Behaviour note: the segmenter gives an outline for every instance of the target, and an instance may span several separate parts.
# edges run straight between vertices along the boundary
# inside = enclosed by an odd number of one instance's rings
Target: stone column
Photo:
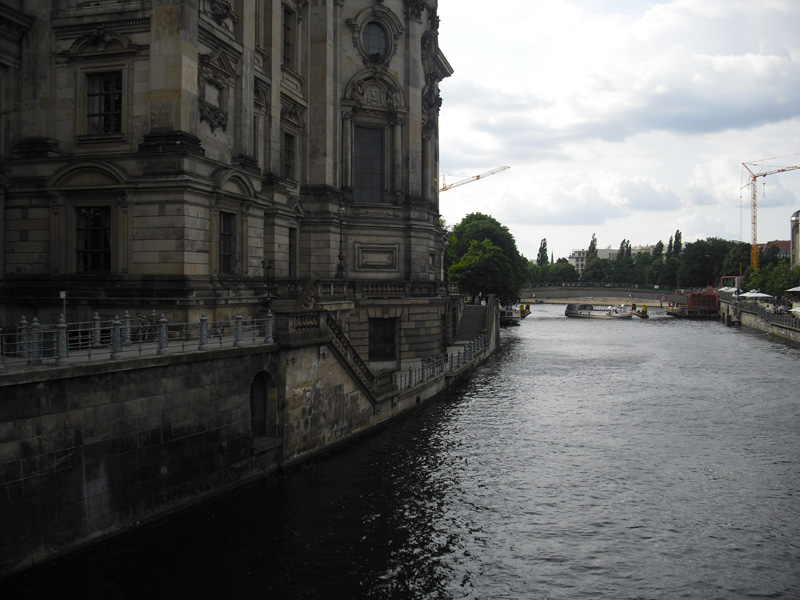
[[[199,13],[198,0],[152,0],[150,58],[150,131],[182,131],[196,135],[198,96],[198,25]]]

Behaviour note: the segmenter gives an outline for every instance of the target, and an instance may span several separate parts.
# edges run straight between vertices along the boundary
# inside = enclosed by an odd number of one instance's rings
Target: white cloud
[[[574,248],[586,247],[593,233],[615,248],[624,237],[636,245],[665,241],[680,228],[685,242],[711,235],[749,241],[749,191],[742,191],[742,161],[800,153],[800,6],[795,1],[682,0],[660,3],[631,0],[556,0],[546,3],[506,0],[501,10],[489,11],[478,0],[439,0],[440,46],[456,73],[442,83],[440,160],[443,174],[469,176],[505,163],[512,170],[441,194],[441,213],[453,225],[470,212],[487,212],[511,228],[525,256],[535,256],[542,237],[559,258]],[[759,212],[759,239],[787,239],[789,216],[800,207],[800,170],[768,177],[763,210]]]

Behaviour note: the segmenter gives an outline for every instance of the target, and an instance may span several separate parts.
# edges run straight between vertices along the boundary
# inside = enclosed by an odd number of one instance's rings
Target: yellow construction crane
[[[449,184],[445,184],[440,188],[440,192],[448,190],[458,186],[466,184],[489,176],[508,169],[511,168],[508,166],[500,166],[483,173]],[[443,180],[444,182],[444,175]]]
[[[753,170],[760,167],[754,163],[742,163],[744,167],[750,174],[751,200],[751,227],[752,231],[751,252],[751,265],[754,270],[759,269],[758,260],[757,223],[757,178],[798,169],[800,169],[800,166],[790,166],[767,171],[757,172]],[[767,161],[773,159],[763,159]]]

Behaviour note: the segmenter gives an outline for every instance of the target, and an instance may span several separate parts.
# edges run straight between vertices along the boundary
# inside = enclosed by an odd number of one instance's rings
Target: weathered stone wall
[[[250,355],[232,359],[224,356],[194,361],[186,359],[127,361],[124,367],[97,364],[53,370],[44,375],[31,372],[27,382],[14,375],[6,375],[0,385],[0,517],[0,574],[22,558],[34,555],[46,557],[49,552],[93,536],[123,528],[153,512],[161,512],[249,474],[261,461],[268,468],[267,457],[255,457],[250,433],[249,386],[253,371],[263,367],[266,356]]]
[[[293,461],[365,429],[375,421],[372,405],[324,343],[282,352],[268,352],[263,349],[229,349],[216,352],[83,365],[45,371],[5,374],[0,381],[0,505],[0,577],[18,565],[21,559],[33,557],[40,559],[93,537],[118,530]],[[267,403],[278,412],[278,437],[254,438],[250,404],[251,384],[261,373],[274,387]]]
[[[464,365],[457,373],[444,373],[377,399],[371,399],[323,336],[292,348],[255,347],[87,364],[3,374],[0,378],[0,532],[0,579],[37,561],[46,560],[97,537],[113,533],[274,470],[308,458],[417,406],[442,391],[454,377],[472,368]],[[267,427],[266,433],[254,434],[255,411],[250,407],[259,380],[264,382]],[[476,364],[494,350],[493,344],[478,357]]]
[[[744,326],[759,330],[787,339],[792,340],[796,342],[800,342],[800,331],[788,327],[784,327],[762,320],[758,315],[746,312],[740,311],[741,323]],[[723,309],[722,307],[726,305],[721,304],[721,312]]]

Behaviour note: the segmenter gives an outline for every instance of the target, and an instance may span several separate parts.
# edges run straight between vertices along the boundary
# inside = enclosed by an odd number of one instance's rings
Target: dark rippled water
[[[180,598],[339,599],[800,598],[800,349],[764,335],[715,323],[674,320],[651,308],[652,319],[620,322],[565,319],[561,306],[539,306],[519,327],[503,330],[503,349],[458,391],[371,436],[309,465],[47,569],[5,591],[2,597],[63,598]]]

